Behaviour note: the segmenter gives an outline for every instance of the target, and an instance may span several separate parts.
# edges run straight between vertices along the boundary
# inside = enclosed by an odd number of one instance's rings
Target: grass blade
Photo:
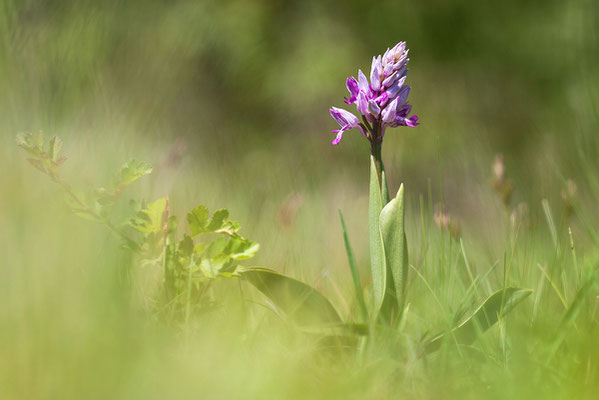
[[[341,210],[339,210],[339,215],[342,228],[345,247],[351,272],[357,299],[364,322],[368,320],[368,312],[363,293],[360,278],[351,244],[348,235],[346,227],[343,216]]]
[[[547,199],[542,199],[542,205],[543,209],[550,231],[550,232],[558,257],[561,253],[556,225],[553,217],[549,203]]]
[[[458,344],[463,344],[467,345],[473,343],[476,338],[487,330],[497,322],[501,313],[501,318],[508,313],[533,292],[531,289],[511,288],[505,288],[494,293],[489,297],[473,312],[471,316],[450,331],[443,333],[428,341],[424,345],[425,353],[429,353],[437,350],[448,336],[452,336]]]
[[[557,332],[556,336],[552,344],[547,363],[554,356],[573,324],[575,327],[575,321],[579,313],[585,299],[587,298],[588,292],[592,287],[594,282],[595,276],[593,275],[580,287],[571,303],[562,317]]]

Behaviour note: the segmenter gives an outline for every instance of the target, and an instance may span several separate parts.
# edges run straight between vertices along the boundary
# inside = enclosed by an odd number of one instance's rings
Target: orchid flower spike
[[[329,110],[331,115],[342,128],[332,131],[337,134],[332,143],[334,146],[340,142],[345,131],[357,128],[372,144],[382,142],[386,127],[392,128],[402,126],[414,127],[419,125],[418,115],[410,115],[412,107],[408,102],[408,98],[411,88],[405,84],[407,75],[408,53],[405,42],[401,42],[381,55],[373,57],[370,74],[370,83],[364,73],[359,69],[358,78],[350,77],[345,81],[350,97],[344,99],[347,105],[356,104],[356,109],[363,121],[347,110],[333,107]]]

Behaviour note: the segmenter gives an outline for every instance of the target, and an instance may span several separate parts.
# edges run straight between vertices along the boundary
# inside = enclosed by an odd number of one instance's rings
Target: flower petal
[[[376,102],[375,100],[369,100],[368,104],[368,108],[370,113],[375,116],[378,116],[380,113],[380,108]]]
[[[341,140],[343,136],[344,131],[342,128],[341,130],[333,131],[333,132],[337,133],[337,135],[333,141],[332,140],[332,145],[338,145]]]
[[[357,97],[357,95],[359,92],[359,88],[357,80],[353,77],[349,77],[346,81],[346,86],[350,94],[350,98],[345,98],[345,103],[348,104],[352,104],[356,101]]]
[[[411,117],[406,119],[406,125],[409,127],[415,127],[421,124],[418,121],[418,116],[416,115],[412,115]]]
[[[370,79],[371,86],[372,90],[376,91],[380,90],[382,66],[381,63],[381,56],[373,57],[371,68]]]
[[[358,112],[364,116],[368,116],[370,113],[368,107],[368,100],[365,93],[361,90],[360,92],[357,99],[356,105]]]
[[[397,97],[399,100],[399,104],[403,104],[406,103],[408,96],[411,90],[411,87],[407,85],[403,85],[405,86],[402,86],[398,93]]]
[[[334,107],[331,107],[330,114],[335,120],[342,128],[350,129],[356,127],[359,123],[359,119],[355,115],[350,112],[346,110]]]
[[[388,96],[393,99],[393,98],[397,97],[397,96],[407,77],[405,76],[393,83],[386,91]]]
[[[397,111],[398,99],[396,98],[390,103],[385,108],[382,112],[382,119],[385,124],[389,124],[393,122],[395,118]]]
[[[369,94],[370,90],[368,80],[364,74],[361,70],[359,70],[358,77],[358,81],[359,89],[360,91],[366,93],[364,94]]]

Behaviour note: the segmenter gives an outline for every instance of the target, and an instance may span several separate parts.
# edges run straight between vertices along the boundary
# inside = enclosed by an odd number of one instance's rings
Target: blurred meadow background
[[[302,1],[0,0],[0,238],[2,245],[0,292],[0,397],[4,399],[75,398],[487,398],[592,398],[599,388],[599,347],[597,343],[597,284],[586,287],[583,276],[599,262],[599,3],[591,0],[478,2],[474,1]],[[58,188],[26,162],[14,135],[29,131],[61,136],[67,158],[63,177],[83,189],[101,186],[130,157],[152,163],[155,172],[130,187],[124,197],[154,199],[168,194],[173,212],[182,215],[197,204],[228,208],[247,236],[262,245],[251,265],[264,265],[304,280],[323,290],[343,315],[355,307],[337,210],[343,210],[365,287],[368,283],[368,144],[357,132],[349,132],[338,146],[330,146],[336,124],[327,113],[330,106],[344,107],[345,77],[369,70],[371,57],[404,40],[410,49],[410,102],[422,125],[387,131],[383,153],[392,193],[405,182],[410,260],[411,325],[422,335],[445,328],[448,317],[460,312],[468,282],[466,267],[481,277],[480,300],[506,282],[536,290],[523,305],[473,347],[459,351],[448,349],[426,363],[412,356],[401,362],[383,350],[376,361],[358,367],[350,357],[313,356],[310,339],[291,331],[267,312],[247,322],[247,304],[240,300],[251,290],[234,283],[223,283],[223,305],[198,319],[190,338],[145,316],[122,289],[121,268],[129,261],[117,242],[103,227],[71,215]],[[494,187],[494,168],[503,169],[512,192],[508,203]]]

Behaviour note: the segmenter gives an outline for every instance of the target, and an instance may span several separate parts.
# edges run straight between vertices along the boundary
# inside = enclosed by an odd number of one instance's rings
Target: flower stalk
[[[336,134],[332,144],[337,146],[346,131],[356,128],[369,141],[371,157],[371,167],[369,201],[369,237],[372,286],[372,304],[370,315],[371,329],[375,324],[383,323],[392,327],[398,327],[406,302],[406,287],[408,267],[407,241],[405,231],[404,189],[402,184],[395,197],[390,200],[382,154],[382,144],[386,129],[402,126],[414,127],[419,125],[418,116],[410,114],[412,107],[407,101],[411,88],[405,83],[407,76],[408,53],[405,42],[401,42],[381,55],[373,58],[370,74],[370,81],[362,71],[358,70],[358,79],[350,77],[345,81],[350,97],[344,99],[347,105],[355,104],[360,118],[349,111],[331,106],[329,112],[341,128],[332,131]]]
[[[376,169],[379,184],[379,188],[383,193],[383,187],[386,183],[383,178],[384,166],[382,158],[382,141],[371,141],[370,146],[371,156]]]

